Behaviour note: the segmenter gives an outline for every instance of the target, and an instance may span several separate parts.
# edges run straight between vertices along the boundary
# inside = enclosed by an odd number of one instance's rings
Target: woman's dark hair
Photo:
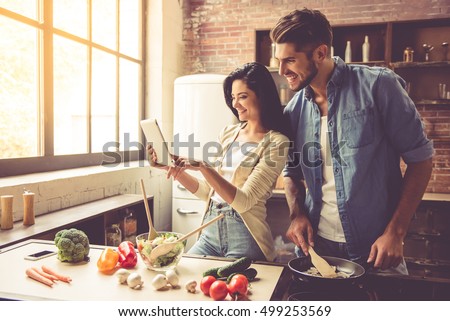
[[[252,63],[247,63],[231,72],[224,81],[223,85],[225,101],[227,105],[236,117],[239,119],[238,111],[233,107],[232,98],[232,85],[235,80],[242,80],[256,95],[260,104],[260,112],[262,124],[267,130],[274,130],[282,133],[288,137],[290,137],[290,133],[288,129],[289,123],[284,121],[283,110],[278,93],[277,88],[271,74],[265,66],[256,62],[250,62]]]
[[[296,10],[281,18],[279,20],[270,33],[271,40],[275,43],[294,43],[298,52],[313,49],[319,45],[324,44],[331,47],[333,38],[331,25],[324,14],[317,10],[312,10],[305,8],[301,10]]]

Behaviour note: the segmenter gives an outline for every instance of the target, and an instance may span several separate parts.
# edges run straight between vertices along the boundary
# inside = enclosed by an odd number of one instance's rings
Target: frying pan
[[[324,278],[320,276],[316,276],[306,273],[307,270],[313,266],[311,260],[310,256],[294,258],[288,262],[288,266],[294,275],[296,277],[302,281],[314,284],[328,286],[350,284],[358,280],[365,275],[365,269],[360,265],[349,260],[335,257],[323,256],[324,259],[331,265],[336,267],[337,271],[343,271],[351,276],[348,278]]]

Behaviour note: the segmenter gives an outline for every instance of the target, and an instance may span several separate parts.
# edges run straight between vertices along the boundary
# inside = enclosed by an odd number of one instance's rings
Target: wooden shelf
[[[385,66],[387,65],[385,61],[383,60],[378,60],[376,61],[370,61],[366,62],[358,61],[353,61],[350,63],[348,64],[359,65],[376,66]]]
[[[450,67],[450,61],[432,61],[428,62],[396,62],[390,63],[390,67],[393,69],[404,68],[427,68],[432,67],[436,68],[443,67]]]
[[[140,205],[144,206],[142,196],[133,194],[124,194],[103,199],[68,208],[54,212],[37,216],[35,219],[35,224],[30,226],[24,226],[21,221],[15,222],[13,228],[9,230],[0,230],[0,248],[14,244],[28,239],[42,237],[53,231],[55,232],[60,229],[76,227],[87,233],[90,240],[93,244],[102,244],[104,241],[105,216],[109,214],[132,206],[136,206]],[[146,231],[148,231],[148,224],[145,212],[143,213],[137,213],[138,225]],[[149,195],[149,208],[153,209],[153,197]],[[78,227],[83,225],[83,228]]]
[[[449,105],[450,107],[450,99],[434,99],[436,100],[420,99],[422,100],[417,100],[413,102],[417,105],[421,105],[438,106],[444,106]]]

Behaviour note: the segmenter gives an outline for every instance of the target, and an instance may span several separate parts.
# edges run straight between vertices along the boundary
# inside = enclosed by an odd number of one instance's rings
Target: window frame
[[[40,114],[37,135],[42,136],[38,141],[38,148],[43,156],[0,159],[0,177],[4,177],[76,168],[90,166],[117,166],[121,163],[126,163],[144,158],[144,151],[142,131],[137,127],[139,143],[138,150],[125,151],[111,150],[107,152],[74,154],[70,155],[54,155],[53,136],[53,36],[57,35],[82,44],[89,47],[89,55],[88,64],[92,63],[92,49],[96,48],[114,55],[116,61],[122,58],[139,64],[141,69],[138,101],[140,106],[138,118],[142,119],[145,114],[145,110],[146,58],[146,13],[147,1],[139,0],[141,11],[141,28],[140,59],[127,56],[115,50],[96,44],[90,39],[81,38],[59,29],[53,27],[53,0],[38,0],[38,20],[32,19],[1,7],[0,14],[34,28],[41,39],[38,43],[38,51],[37,55],[38,65],[38,113]],[[91,137],[90,102],[88,102],[88,150],[91,151]],[[92,0],[87,0],[88,8],[88,28],[91,39]],[[116,102],[117,115],[116,122],[116,141],[120,142],[119,135],[119,98]],[[120,29],[117,23],[116,36],[118,45],[120,40]],[[120,1],[125,0],[117,0],[116,13],[119,20]],[[89,66],[88,87],[92,77],[91,66]],[[120,88],[119,81],[116,82],[118,97]],[[92,94],[89,89],[88,96],[89,101]],[[139,126],[137,121],[135,126]],[[41,18],[42,22],[37,21]]]

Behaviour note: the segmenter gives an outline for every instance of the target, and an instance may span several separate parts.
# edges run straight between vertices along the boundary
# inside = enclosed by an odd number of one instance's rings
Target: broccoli
[[[69,262],[73,263],[80,262],[86,259],[88,256],[90,248],[89,245],[89,240],[87,236],[83,231],[74,228],[62,230],[56,233],[54,241],[58,249],[58,253],[57,256],[60,261],[65,262]]]

